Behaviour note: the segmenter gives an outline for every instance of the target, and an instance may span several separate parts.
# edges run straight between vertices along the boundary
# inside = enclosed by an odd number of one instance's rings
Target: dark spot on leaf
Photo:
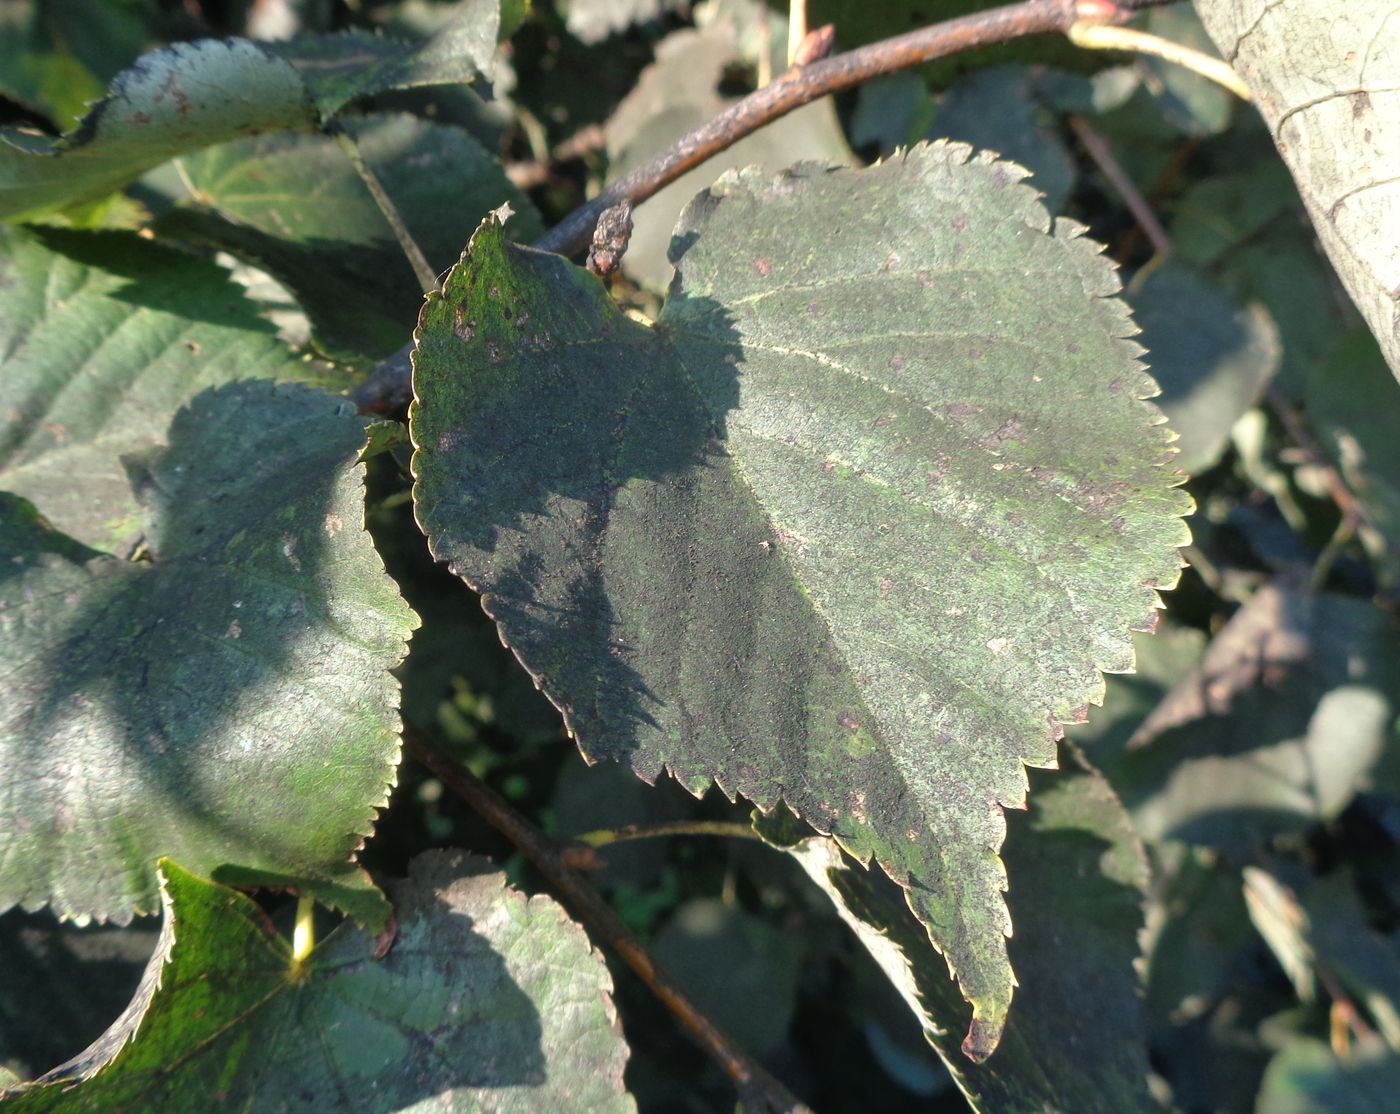
[[[956,231],[961,232],[966,230],[968,226],[968,222],[966,218],[962,216],[957,216],[952,219],[951,224]]]
[[[185,344],[186,349],[192,354],[197,356],[201,353],[201,348],[197,341],[186,341]]]
[[[952,419],[961,423],[982,412],[982,407],[978,405],[969,403],[956,403],[945,406],[945,411]]]
[[[1047,483],[1052,479],[1054,474],[1052,470],[1043,466],[1039,466],[1031,470],[1031,475],[1034,480],[1040,483]]]
[[[884,428],[890,425],[892,421],[892,416],[886,415],[882,415],[881,417],[877,418],[874,424],[876,428]]]
[[[496,286],[492,286],[489,291],[489,297],[493,299],[499,299],[501,296],[500,288]]]
[[[756,272],[762,277],[768,277],[771,272],[771,265],[765,258],[759,257],[754,260],[753,265]]]
[[[488,351],[489,357],[492,362],[500,362],[501,358],[501,353],[499,347],[494,344],[488,345]]]
[[[882,275],[888,275],[900,261],[900,257],[896,252],[891,251],[880,267],[878,273]]]
[[[1006,515],[1006,520],[1008,524],[1017,529],[1024,528],[1026,521],[1023,515],[1016,512],[1011,512]]]
[[[1122,393],[1124,386],[1124,382],[1122,377],[1115,377],[1108,385],[1108,393],[1115,396]]]
[[[929,272],[925,270],[921,270],[916,273],[916,279],[921,286],[927,287],[931,284],[931,280]]]
[[[890,368],[897,371],[903,370],[906,366],[906,361],[904,357],[897,355],[890,359],[889,364]]]
[[[1125,520],[1122,516],[1111,519],[1110,526],[1115,534],[1121,534],[1126,525]]]
[[[1019,417],[1014,415],[1008,419],[994,432],[979,439],[979,445],[984,448],[990,450],[998,449],[1007,442],[1022,440],[1023,422]]]
[[[1066,354],[1077,354],[1080,350],[1078,343],[1074,341],[1071,341],[1066,344],[1065,348]]]
[[[971,360],[979,360],[983,358],[984,354],[982,350],[977,348],[973,348],[968,350],[968,355]]]
[[[879,594],[881,598],[886,598],[893,589],[894,585],[893,581],[888,578],[881,578],[879,582]]]
[[[1349,100],[1353,118],[1359,117],[1370,111],[1372,107],[1371,99],[1367,91],[1363,90],[1350,95]]]
[[[835,469],[835,463],[829,460],[822,463],[822,470],[823,474],[830,475]]]
[[[476,325],[475,321],[464,321],[464,308],[460,305],[455,308],[453,331],[458,338],[464,341],[473,341]]]
[[[838,723],[845,729],[853,734],[859,730],[860,724],[850,712],[843,712],[838,718]]]

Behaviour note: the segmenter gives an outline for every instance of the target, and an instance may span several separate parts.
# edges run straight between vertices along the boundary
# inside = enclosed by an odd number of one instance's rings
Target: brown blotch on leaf
[[[844,729],[853,734],[859,730],[860,724],[850,712],[843,712],[838,718],[838,722]]]
[[[894,355],[889,361],[888,366],[892,369],[898,371],[903,370],[907,365],[905,358],[899,355]]]
[[[767,278],[771,273],[772,268],[770,263],[762,257],[754,258],[753,265],[756,272],[762,277]]]

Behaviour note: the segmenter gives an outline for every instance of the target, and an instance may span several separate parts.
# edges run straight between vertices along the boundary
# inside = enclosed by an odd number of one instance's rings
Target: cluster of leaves
[[[399,751],[405,731],[459,762],[560,838],[654,821],[743,823],[754,841],[607,844],[593,881],[697,1002],[818,1109],[1358,1111],[1400,1087],[1400,768],[1393,757],[1399,682],[1400,466],[1388,279],[1400,237],[1362,238],[1387,203],[1383,128],[1362,180],[1337,173],[1334,91],[1353,122],[1385,118],[1396,32],[1362,2],[1341,31],[1289,0],[1248,21],[1225,3],[1152,10],[1143,29],[1235,60],[1261,94],[1261,115],[1173,65],[1034,39],[875,80],[771,123],[640,205],[622,274],[608,285],[564,258],[520,245],[785,66],[786,18],[757,0],[281,3],[19,0],[0,17],[0,485],[0,950],[0,1090],[15,1109],[178,1109],[218,1098],[256,1109],[707,1109],[732,1100],[637,982],[614,970],[508,846]],[[988,4],[811,2],[844,49]],[[345,396],[410,338],[415,397],[406,422],[361,416]],[[1299,91],[1297,50],[1351,28],[1358,55]],[[365,178],[379,183],[441,281],[426,298]],[[320,902],[324,940],[288,943],[289,892]]]

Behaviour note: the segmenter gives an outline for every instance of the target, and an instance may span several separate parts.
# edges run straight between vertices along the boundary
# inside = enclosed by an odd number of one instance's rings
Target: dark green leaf
[[[173,414],[205,388],[253,378],[300,379],[338,387],[338,380],[290,352],[222,268],[131,235],[0,230],[0,487],[35,501],[54,525],[86,544],[124,556],[141,537],[141,511],[127,474],[135,459],[161,443]]]
[[[1356,1049],[1347,1062],[1340,1061],[1327,1045],[1317,1040],[1299,1039],[1290,1043],[1274,1057],[1266,1071],[1255,1109],[1256,1114],[1378,1114],[1391,1108],[1400,1089],[1400,1055],[1387,1050],[1378,1040]]]
[[[1056,1110],[1086,1114],[1156,1110],[1145,1085],[1148,1072],[1146,1033],[1135,966],[1146,865],[1128,817],[1105,782],[1093,774],[1077,773],[1065,776],[1039,775],[1027,817],[1012,817],[1004,853],[1011,882],[1008,898],[1015,930],[1009,947],[1020,985],[1000,1048],[986,1064],[973,1066],[957,1054],[956,1037],[966,1012],[936,957],[896,891],[843,855],[831,840],[806,837],[791,850],[901,992],[975,1110],[1000,1113]],[[768,823],[760,819],[756,825],[766,836]]]
[[[925,135],[966,142],[977,148],[991,150],[1031,171],[1030,185],[1044,193],[1044,205],[1053,212],[1061,210],[1075,180],[1075,163],[1058,133],[1038,120],[1038,75],[1028,67],[1006,66],[979,70],[957,81],[942,97],[931,125],[925,129]]]
[[[930,145],[860,173],[802,166],[773,179],[754,170],[727,176],[686,210],[672,248],[679,269],[659,324],[652,330],[621,315],[594,279],[557,258],[510,246],[489,222],[419,319],[413,416],[417,512],[436,554],[485,595],[485,606],[591,757],[618,757],[649,781],[668,769],[695,793],[714,781],[770,809],[781,800],[900,882],[976,1006],[971,1052],[994,1048],[1013,987],[1005,956],[1001,808],[1024,802],[1024,766],[1054,763],[1054,737],[1103,694],[1099,670],[1131,667],[1129,629],[1153,624],[1156,587],[1176,580],[1186,499],[1165,467],[1167,434],[1145,398],[1157,389],[1138,363],[1113,270],[1073,223],[1052,224],[1015,168],[956,145]]]
[[[500,0],[465,0],[432,36],[417,44],[356,32],[310,37],[265,44],[268,53],[291,62],[301,75],[321,117],[329,119],[354,100],[377,93],[433,85],[465,83],[490,72],[495,55],[500,21]]]
[[[1149,840],[1178,839],[1245,856],[1260,841],[1339,815],[1359,789],[1368,785],[1395,733],[1395,709],[1400,706],[1400,661],[1389,616],[1365,602],[1329,594],[1312,595],[1279,584],[1260,589],[1213,641],[1198,665],[1185,674],[1125,741],[1115,728],[1112,742],[1089,749],[1127,803],[1140,832]],[[1118,682],[1104,712],[1117,717]],[[1093,737],[1092,726],[1078,737]]]
[[[151,452],[133,473],[146,514],[150,562],[130,562],[84,550],[43,527],[26,503],[8,495],[0,506],[0,642],[7,699],[0,707],[0,765],[13,772],[0,815],[0,907],[51,905],[60,916],[121,920],[156,907],[155,858],[171,853],[231,883],[300,885],[372,924],[384,919],[382,899],[350,860],[388,794],[398,756],[397,685],[388,671],[401,660],[413,621],[361,527],[363,425],[344,402],[304,387],[255,382],[204,392],[174,418],[167,448]]]
[[[162,861],[167,935],[148,972],[149,1007],[139,993],[134,1011],[84,1054],[12,1102],[15,1111],[193,1110],[217,1100],[231,1109],[318,1112],[327,1110],[461,1112],[483,1110],[584,1112],[634,1110],[621,1085],[627,1050],[618,1031],[606,969],[582,932],[552,900],[513,892],[487,862],[458,852],[431,852],[413,861],[408,879],[392,887],[398,933],[386,958],[376,958],[376,938],[346,922],[300,963],[250,899]]]

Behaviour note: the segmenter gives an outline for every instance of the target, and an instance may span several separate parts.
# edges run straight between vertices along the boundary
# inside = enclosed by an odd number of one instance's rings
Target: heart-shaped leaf
[[[0,907],[51,905],[60,916],[120,920],[156,908],[155,858],[169,853],[225,881],[302,886],[373,925],[384,921],[383,899],[350,859],[386,798],[398,758],[395,667],[414,622],[363,529],[363,425],[344,401],[300,386],[252,382],[204,392],[174,418],[167,448],[131,465],[147,514],[148,562],[104,556],[52,531],[23,499],[3,495],[0,512],[0,766],[10,772],[0,802]]]
[[[1053,765],[1056,735],[1103,695],[1101,671],[1132,668],[1130,629],[1153,625],[1156,588],[1176,581],[1185,508],[1152,394],[1112,267],[1073,222],[1051,222],[1016,167],[956,144],[931,144],[862,172],[802,166],[773,178],[754,169],[726,177],[688,207],[671,247],[677,270],[661,320],[651,329],[622,315],[596,280],[561,259],[509,245],[490,221],[419,318],[412,417],[418,514],[435,552],[484,594],[484,604],[591,758],[618,757],[649,781],[667,769],[696,793],[712,781],[769,809],[782,800],[865,862],[873,857],[901,885],[975,1007],[967,1051],[982,1058],[995,1046],[1015,984],[1006,958],[1002,807],[1024,804],[1027,765]]]

